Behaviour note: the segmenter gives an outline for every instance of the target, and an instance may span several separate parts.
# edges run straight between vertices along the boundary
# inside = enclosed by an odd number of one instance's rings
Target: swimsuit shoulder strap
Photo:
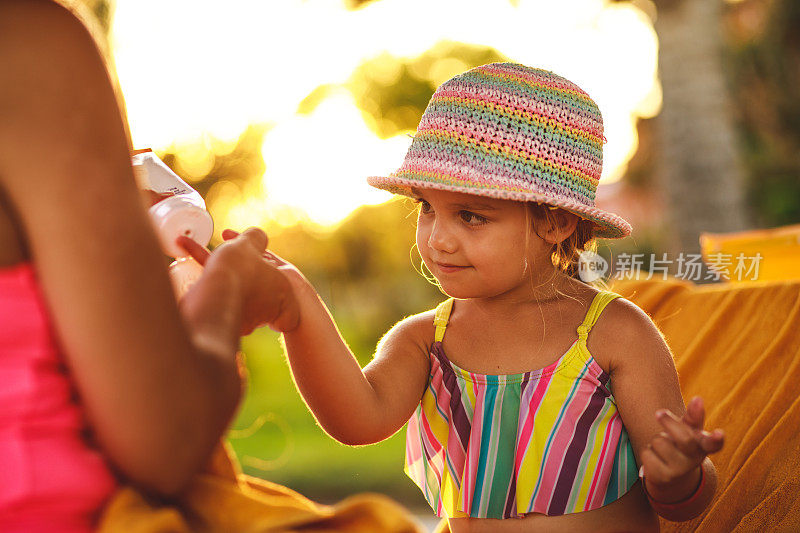
[[[449,298],[438,305],[435,312],[434,323],[436,328],[435,335],[435,342],[442,342],[449,320],[449,317],[452,309],[454,298]]]
[[[622,296],[614,292],[603,290],[598,293],[594,298],[586,314],[584,321],[577,329],[579,337],[586,341],[588,334],[594,324],[595,324],[606,305],[614,299]]]

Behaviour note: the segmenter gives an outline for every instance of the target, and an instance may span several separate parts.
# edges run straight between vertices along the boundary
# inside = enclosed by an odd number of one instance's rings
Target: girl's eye
[[[474,226],[485,224],[488,220],[484,217],[480,215],[465,210],[459,212],[459,215],[462,220],[469,225]]]
[[[431,207],[429,203],[425,200],[420,198],[416,200],[416,201],[419,206],[421,214],[422,213],[428,213],[431,211]]]

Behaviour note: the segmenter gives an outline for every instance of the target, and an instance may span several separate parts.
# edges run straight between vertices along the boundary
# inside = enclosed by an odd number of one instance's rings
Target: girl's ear
[[[537,233],[546,241],[553,244],[559,243],[568,237],[575,231],[580,218],[576,215],[562,209],[557,209],[553,210],[549,210],[544,218],[537,223]]]

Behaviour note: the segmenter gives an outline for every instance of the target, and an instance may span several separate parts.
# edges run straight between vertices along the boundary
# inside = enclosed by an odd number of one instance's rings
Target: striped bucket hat
[[[412,197],[411,187],[440,189],[503,199],[538,202],[562,208],[596,224],[596,237],[621,238],[631,234],[631,225],[618,215],[598,209],[595,205],[595,195],[602,168],[603,124],[599,108],[586,92],[570,81],[551,72],[513,63],[492,63],[471,69],[446,81],[436,89],[422,117],[410,147],[400,168],[388,176],[371,176],[367,180],[371,186]]]

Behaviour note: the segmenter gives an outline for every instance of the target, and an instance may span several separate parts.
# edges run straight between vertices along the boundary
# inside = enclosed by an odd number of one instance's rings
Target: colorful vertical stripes
[[[436,311],[436,337],[430,351],[431,365],[429,384],[416,411],[408,422],[405,471],[420,488],[434,511],[441,517],[509,518],[532,512],[555,515],[591,510],[614,501],[627,492],[638,478],[633,451],[610,389],[609,377],[595,361],[586,347],[587,334],[607,303],[619,295],[610,291],[602,291],[596,295],[578,332],[578,338],[568,351],[548,367],[519,374],[497,375],[476,374],[458,367],[447,359],[442,343],[453,299],[443,302]]]

